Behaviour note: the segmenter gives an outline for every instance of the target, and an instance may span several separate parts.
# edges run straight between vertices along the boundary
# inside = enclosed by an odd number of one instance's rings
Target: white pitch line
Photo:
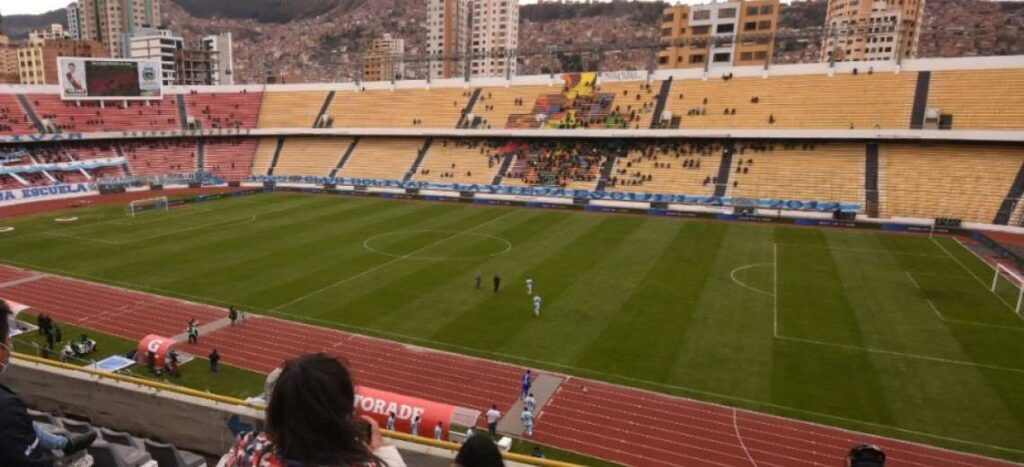
[[[777,338],[779,336],[778,327],[778,249],[778,244],[773,244],[773,262],[774,266],[773,297],[773,336]]]
[[[742,282],[737,279],[735,274],[739,271],[755,267],[772,265],[772,263],[759,263],[755,264],[750,264],[738,267],[734,269],[730,272],[730,277],[734,283],[740,286],[753,291],[757,293],[763,294],[769,296],[773,296],[773,293],[762,290],[752,286],[750,286]]]
[[[943,255],[938,255],[923,253],[917,253],[893,251],[882,249],[861,248],[824,245],[810,245],[800,244],[784,243],[780,245],[804,248],[809,248],[824,249],[838,251],[845,251],[867,253],[887,254],[891,255],[902,256],[933,257],[943,257]]]
[[[738,411],[735,409],[732,410],[733,420],[733,426],[739,443],[745,454],[750,461],[753,466],[757,467],[757,463],[753,458],[749,450],[746,446],[743,438],[740,433],[738,423]]]
[[[318,294],[386,267],[390,265],[414,256],[417,254],[456,238],[473,232],[473,231],[495,222],[503,219],[517,211],[511,209],[508,213],[455,234],[444,238],[407,254],[395,257],[394,259],[370,268],[351,276],[345,278],[316,290],[285,303],[274,307],[269,311],[279,311],[283,308],[305,300],[313,296]]]
[[[777,336],[778,339],[809,344],[839,348],[899,357],[944,363],[949,364],[967,366],[1008,372],[1024,374],[1024,369],[1013,368],[963,361],[923,355],[911,354],[886,350],[869,348],[850,345],[825,342],[808,339],[783,336]]]
[[[969,268],[940,243],[933,238],[930,239],[952,259],[978,281],[984,289],[990,292],[1007,307],[1012,311],[1014,311],[1014,307],[994,291],[990,290],[987,283],[983,280],[973,271]],[[984,261],[984,259],[979,258],[987,267],[988,263]],[[973,254],[974,252],[968,249]]]
[[[939,319],[943,321],[947,321],[935,304],[930,299],[926,299],[927,302],[938,317]]]
[[[918,283],[913,277],[911,273],[907,270],[906,275],[916,288],[920,290],[923,290]]]

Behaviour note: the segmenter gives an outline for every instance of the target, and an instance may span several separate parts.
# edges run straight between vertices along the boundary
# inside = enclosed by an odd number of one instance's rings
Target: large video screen
[[[100,59],[77,57],[59,57],[58,62],[62,98],[71,100],[96,99],[160,99],[162,95],[161,63],[151,60],[132,60]]]

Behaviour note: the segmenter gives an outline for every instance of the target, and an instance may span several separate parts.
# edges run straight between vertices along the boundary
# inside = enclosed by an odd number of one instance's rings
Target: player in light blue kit
[[[537,295],[533,297],[534,312],[537,317],[541,316],[540,315],[540,311],[542,302],[542,298],[538,295]]]
[[[531,278],[527,278],[526,280],[526,284],[527,294],[529,295],[533,295],[533,279]]]
[[[522,422],[523,420],[526,435],[530,438],[532,438],[534,429],[534,414],[526,408],[524,407],[521,417]]]

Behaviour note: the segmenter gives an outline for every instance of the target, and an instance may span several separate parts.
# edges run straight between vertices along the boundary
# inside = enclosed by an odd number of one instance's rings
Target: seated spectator
[[[499,450],[495,443],[489,437],[481,436],[472,436],[463,444],[455,458],[455,465],[462,467],[503,467],[504,463]]]
[[[286,362],[274,387],[266,413],[266,431],[259,433],[242,433],[238,443],[217,465],[224,467],[245,467],[271,465],[326,466],[403,467],[405,463],[394,446],[384,444],[378,424],[370,417],[357,418],[354,411],[355,396],[352,378],[347,366],[337,359],[322,353],[301,356]],[[361,423],[369,423],[371,431],[370,439],[365,441],[359,437]]]

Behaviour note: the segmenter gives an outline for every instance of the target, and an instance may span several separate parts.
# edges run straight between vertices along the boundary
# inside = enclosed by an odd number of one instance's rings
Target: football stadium
[[[704,466],[1007,466],[1024,464],[1024,110],[1024,55],[917,57],[917,36],[873,16],[866,44],[910,41],[902,53],[860,48],[864,38],[818,37],[827,51],[820,62],[775,63],[770,42],[730,31],[751,16],[777,15],[778,1],[757,0],[665,7],[661,42],[648,50],[651,66],[532,72],[507,54],[446,55],[463,3],[477,22],[486,1],[430,0],[428,12],[441,11],[442,52],[406,53],[406,75],[395,79],[396,55],[366,61],[393,78],[324,81],[262,79],[181,85],[156,58],[43,55],[56,82],[0,84],[0,466],[142,467],[371,465]],[[84,0],[74,11],[84,19],[95,13],[100,0]],[[707,20],[717,28],[710,39],[694,39]],[[828,20],[848,13],[831,0]]]

